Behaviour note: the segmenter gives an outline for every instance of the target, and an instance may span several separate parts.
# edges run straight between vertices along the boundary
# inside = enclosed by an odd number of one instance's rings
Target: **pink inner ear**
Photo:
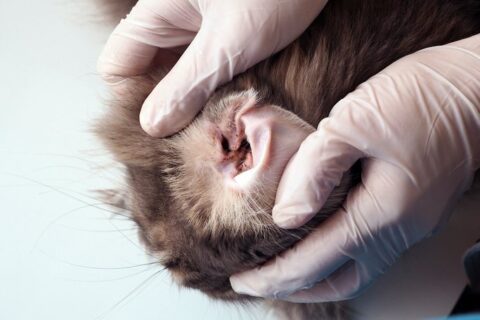
[[[251,170],[240,174],[235,177],[235,181],[241,186],[246,187],[261,179],[276,185],[286,164],[308,133],[305,129],[286,116],[286,113],[279,111],[278,107],[268,105],[258,108],[252,108],[244,109],[243,114],[239,115],[238,120],[245,129],[245,134],[250,143],[252,151],[253,165]]]
[[[270,109],[265,109],[255,109],[255,111],[245,112],[242,116],[238,118],[244,129],[244,133],[251,146],[252,154],[252,161],[253,167],[264,166],[268,166],[268,162],[270,157],[270,148],[272,137],[272,133],[275,126],[275,113]]]
[[[296,151],[303,140],[314,129],[307,126],[297,117],[275,106],[269,105],[257,106],[255,99],[251,98],[238,107],[232,107],[226,121],[222,126],[218,126],[215,135],[217,149],[219,153],[217,168],[223,176],[226,184],[236,190],[248,190],[251,186],[260,181],[267,181],[276,187],[285,166]]]
[[[239,176],[249,171],[249,176],[256,170],[260,163],[267,161],[269,140],[269,135],[268,120],[257,111],[263,108],[257,106],[255,97],[240,97],[231,102],[232,107],[228,110],[224,120],[218,125],[213,125],[209,128],[210,134],[213,138],[215,142],[217,155],[213,156],[216,161],[216,166],[219,171],[224,177],[226,182],[236,188],[241,187],[247,187],[244,180],[238,180]],[[252,129],[261,127],[263,130]],[[256,116],[257,112],[260,117]]]

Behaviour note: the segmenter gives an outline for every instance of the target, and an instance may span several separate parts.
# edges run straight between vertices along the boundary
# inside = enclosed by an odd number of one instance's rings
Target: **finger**
[[[351,260],[326,278],[315,284],[310,282],[309,288],[298,291],[287,297],[283,300],[305,303],[312,302],[336,301],[354,298],[370,286],[373,281],[384,272],[411,243],[411,239],[404,237],[408,233],[402,225],[402,221],[398,221],[396,211],[405,212],[404,208],[398,204],[404,202],[405,193],[399,192],[381,192],[395,188],[413,190],[413,186],[408,184],[409,179],[401,170],[391,164],[373,160],[365,160],[362,167],[363,175],[363,182],[350,193],[344,205],[348,213],[347,217],[348,232],[351,236],[341,249]],[[392,206],[383,207],[382,203],[392,203]]]
[[[220,81],[219,77],[232,78],[233,74],[231,69],[226,66],[224,74],[216,69],[219,64],[223,63],[222,60],[228,60],[220,45],[206,43],[209,36],[200,31],[196,37],[170,71],[152,91],[143,104],[140,115],[140,122],[143,129],[152,136],[159,137],[170,135],[184,128],[194,117],[201,108],[208,97]]]
[[[287,297],[282,300],[298,303],[313,303],[333,301],[340,301],[355,298],[370,286],[374,279],[380,275],[380,273],[373,274],[362,265],[352,261],[351,261],[328,277],[310,288],[298,291]]]
[[[336,212],[304,239],[288,250],[271,260],[263,266],[235,275],[230,278],[233,289],[237,292],[255,296],[279,298],[285,298],[294,292],[305,288],[309,288],[328,277],[345,264],[354,262],[361,265],[365,277],[360,284],[367,283],[369,274],[373,277],[383,272],[387,266],[391,265],[408,244],[408,239],[404,239],[406,233],[395,219],[389,216],[390,207],[384,208],[382,200],[393,203],[393,207],[403,209],[397,204],[404,200],[402,193],[378,191],[392,190],[392,186],[399,186],[403,182],[397,178],[398,169],[387,163],[382,163],[371,160],[365,160],[363,183],[351,190],[343,207]]]
[[[376,105],[378,99],[370,84],[365,83],[337,103],[333,108],[329,116],[321,121],[316,132],[312,133],[302,144],[297,153],[288,164],[283,174],[278,187],[275,205],[272,211],[273,219],[282,228],[295,228],[301,226],[313,217],[323,206],[334,187],[339,184],[344,173],[360,158],[381,155],[387,149],[391,149],[390,138],[391,134],[385,127],[382,117],[383,110]],[[396,150],[394,154],[398,154],[401,150]]]
[[[237,44],[243,39],[235,39],[236,44],[232,47],[232,40],[228,35],[232,35],[237,25],[235,21],[230,20],[221,25],[216,25],[215,30],[206,26],[202,28],[176,64],[172,69],[156,87],[145,101],[140,114],[140,122],[144,130],[150,135],[160,137],[172,134],[180,130],[188,124],[202,107],[208,97],[218,85],[232,79],[234,75],[246,69],[250,65],[245,65],[242,56],[243,49]],[[240,19],[235,15],[233,19]]]
[[[187,1],[181,0],[173,2],[169,1],[140,0],[127,17],[120,22],[113,32],[103,50],[98,62],[98,69],[101,75],[126,77],[143,74],[147,71],[159,48],[169,48],[187,44],[193,39],[200,26],[201,18],[197,12]]]
[[[317,131],[313,133],[303,142],[298,151],[288,164],[281,178],[277,192],[275,205],[272,214],[276,224],[283,228],[296,228],[304,224],[317,214],[325,203],[332,190],[339,184],[344,173],[364,154],[353,146],[344,132],[343,124],[335,119],[326,118],[321,122]]]

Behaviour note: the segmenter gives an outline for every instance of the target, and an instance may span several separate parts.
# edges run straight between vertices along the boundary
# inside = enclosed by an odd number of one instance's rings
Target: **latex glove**
[[[231,283],[235,291],[255,296],[271,297],[297,302],[316,302],[348,299],[356,296],[381,274],[408,248],[420,240],[429,236],[445,223],[461,194],[470,186],[475,171],[480,166],[480,34],[448,45],[426,49],[403,58],[370,79],[335,105],[329,117],[322,120],[317,130],[306,139],[288,165],[281,180],[272,217],[278,225],[285,228],[299,227],[317,213],[334,187],[338,184],[343,173],[358,159],[363,158],[361,183],[350,192],[343,207],[297,245],[258,268],[231,277]]]
[[[140,0],[128,16],[115,29],[109,39],[99,59],[98,70],[111,85],[118,86],[125,85],[124,78],[148,73],[152,65],[158,64],[175,65],[165,78],[159,83],[143,104],[140,116],[141,125],[148,134],[155,136],[166,136],[174,133],[186,126],[194,117],[217,86],[232,79],[232,77],[283,48],[303,32],[324,7],[327,0]],[[189,45],[179,59],[178,50],[167,50],[185,45]]]

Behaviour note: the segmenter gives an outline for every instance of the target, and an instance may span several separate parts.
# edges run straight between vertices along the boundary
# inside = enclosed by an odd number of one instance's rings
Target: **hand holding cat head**
[[[437,231],[448,219],[455,203],[472,182],[475,171],[480,167],[480,34],[443,46],[425,49],[401,59],[371,78],[335,105],[329,116],[320,122],[318,130],[305,139],[296,155],[291,159],[280,181],[273,216],[274,221],[283,228],[298,228],[316,215],[346,170],[361,158],[362,170],[361,183],[350,191],[342,207],[297,245],[258,268],[232,276],[231,283],[236,292],[250,295],[282,299],[301,303],[343,300],[353,298],[365,289],[395,261],[408,248]]]
[[[243,1],[227,0],[172,0],[166,1],[140,0],[127,17],[120,22],[111,35],[98,61],[98,69],[108,83],[117,90],[128,90],[128,77],[148,74],[153,66],[161,65],[170,70],[154,89],[144,102],[140,116],[141,127],[150,135],[161,137],[171,135],[186,126],[203,106],[206,100],[217,86],[230,80],[239,73],[283,48],[301,34],[319,13],[325,4],[325,0],[302,0],[288,1],[268,0],[264,1],[248,0]]]

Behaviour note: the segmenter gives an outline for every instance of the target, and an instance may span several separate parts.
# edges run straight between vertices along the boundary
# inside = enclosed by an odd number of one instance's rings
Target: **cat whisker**
[[[84,200],[74,196],[55,187],[37,180],[24,176],[16,174],[10,174],[10,175],[27,180],[33,183],[37,184],[54,191],[67,197],[71,199],[75,200],[88,206],[90,206],[105,212],[112,213],[116,215],[121,215],[130,218],[130,217],[113,210],[106,209],[101,207],[101,206],[89,203]],[[144,249],[134,242],[127,236],[114,224],[109,220],[109,222],[125,239],[142,252],[145,252]]]
[[[46,252],[42,250],[39,250],[41,253],[52,259],[67,265],[74,267],[87,269],[98,270],[122,270],[138,268],[142,267],[155,265],[159,265],[158,262],[154,261],[155,262],[149,262],[135,265],[116,267],[110,267],[94,266],[79,264],[73,263],[66,260],[61,259],[52,256]]]
[[[101,283],[112,282],[126,279],[131,278],[137,275],[143,274],[149,270],[151,270],[151,267],[148,267],[140,271],[135,272],[125,276],[115,278],[98,280],[88,280],[72,279],[68,279],[66,278],[62,280],[74,282],[89,283]]]
[[[32,251],[37,248],[39,242],[44,236],[49,229],[56,223],[67,216],[71,214],[79,211],[83,209],[92,207],[94,205],[90,204],[87,204],[67,211],[58,216],[49,223],[42,231],[35,241],[33,247],[32,245],[31,251]]]
[[[132,297],[133,294],[138,293],[139,293],[142,288],[144,289],[148,283],[150,281],[160,274],[166,269],[162,268],[146,278],[138,285],[134,288],[125,296],[107,310],[95,318],[96,320],[104,319],[105,317],[128,299]]]
[[[116,233],[119,231],[124,232],[137,231],[137,227],[121,229],[117,230],[92,230],[90,229],[73,227],[68,225],[62,224],[59,225],[61,226],[68,229],[79,231],[93,233]]]

